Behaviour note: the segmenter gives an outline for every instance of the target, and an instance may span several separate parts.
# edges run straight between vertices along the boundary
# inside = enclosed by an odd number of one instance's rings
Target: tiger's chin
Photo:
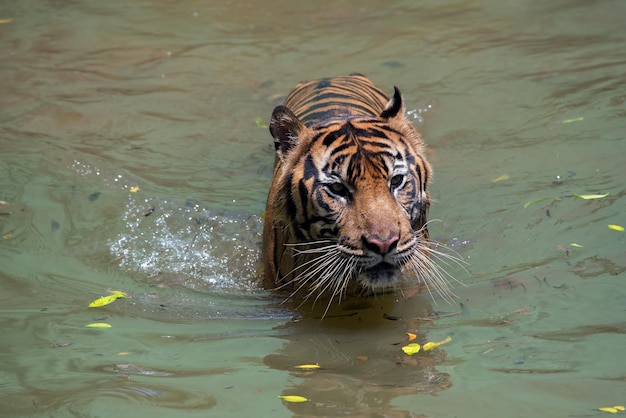
[[[392,265],[386,262],[380,262],[374,266],[361,271],[356,280],[361,286],[367,289],[377,290],[394,287],[397,283],[401,272],[400,268]]]

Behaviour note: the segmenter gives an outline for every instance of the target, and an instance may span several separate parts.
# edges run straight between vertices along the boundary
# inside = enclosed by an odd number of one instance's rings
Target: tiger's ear
[[[272,113],[269,129],[274,139],[276,152],[281,159],[296,145],[301,132],[306,129],[307,129],[293,112],[286,106],[280,105],[275,107]]]
[[[394,95],[385,106],[381,113],[380,117],[386,119],[390,119],[403,114],[403,101],[401,93],[397,86],[394,86]]]

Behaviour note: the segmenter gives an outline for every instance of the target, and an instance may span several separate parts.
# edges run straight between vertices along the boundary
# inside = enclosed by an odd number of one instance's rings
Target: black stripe
[[[303,176],[304,179],[316,178],[318,174],[318,170],[316,168],[313,159],[312,155],[308,155],[304,161]]]
[[[315,193],[315,198],[318,206],[324,211],[328,213],[332,212],[332,210],[330,206],[324,201],[324,198],[320,187],[317,187]]]
[[[286,202],[286,216],[290,219],[295,219],[297,211],[293,198],[291,190],[291,186],[293,179],[293,173],[291,173],[287,176],[285,184],[286,184],[285,191],[287,195]]]
[[[325,135],[323,140],[322,145],[326,147],[330,147],[336,141],[341,137],[345,136],[345,133],[342,132],[342,129],[338,130],[336,130],[328,133]]]
[[[309,200],[309,192],[307,187],[303,179],[298,182],[298,191],[300,199],[300,203],[302,212],[299,217],[299,219],[308,219],[308,211],[307,204]]]

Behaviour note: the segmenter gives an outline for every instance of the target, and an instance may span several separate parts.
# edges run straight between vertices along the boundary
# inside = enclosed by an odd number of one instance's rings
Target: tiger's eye
[[[400,175],[395,175],[391,178],[390,183],[390,185],[394,188],[396,188],[402,185],[404,181],[404,175],[398,174]]]
[[[342,183],[340,182],[336,182],[328,185],[327,186],[328,190],[333,194],[340,197],[344,197],[348,196],[349,192],[348,188]]]

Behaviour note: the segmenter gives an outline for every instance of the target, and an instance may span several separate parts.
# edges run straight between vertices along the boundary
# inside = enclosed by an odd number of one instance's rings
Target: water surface
[[[626,382],[623,349],[626,344],[626,235],[607,226],[626,225],[624,178],[626,115],[625,3],[614,1],[397,1],[384,6],[375,1],[293,2],[25,1],[7,3],[0,10],[0,184],[0,301],[1,346],[0,410],[4,416],[163,416],[430,416],[595,416],[597,407],[623,404]],[[293,306],[259,288],[257,278],[262,215],[273,162],[273,146],[265,125],[272,110],[298,81],[361,71],[391,94],[394,84],[402,90],[410,117],[424,136],[435,172],[431,232],[468,262],[466,270],[450,265],[459,302],[451,305],[436,298],[387,295],[360,304],[338,307],[322,322],[319,312]],[[417,334],[418,342],[453,340],[437,350],[408,357],[401,350],[408,332]],[[86,305],[111,290],[124,290],[131,297],[91,310]],[[285,404],[278,395],[304,395],[310,402]],[[320,371],[301,371],[293,366],[319,362]],[[603,199],[583,200],[573,195],[609,193]],[[85,328],[91,322],[109,322],[111,329]]]

